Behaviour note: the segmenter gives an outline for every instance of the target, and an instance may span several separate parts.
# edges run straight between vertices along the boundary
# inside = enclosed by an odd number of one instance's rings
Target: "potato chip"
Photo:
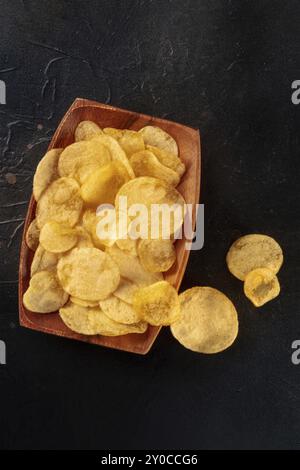
[[[152,152],[156,157],[162,165],[169,168],[174,171],[178,174],[179,178],[184,174],[185,170],[185,165],[181,160],[181,159],[174,154],[161,149],[150,145],[146,145],[146,149]]]
[[[99,302],[97,301],[85,300],[81,299],[71,296],[70,297],[70,301],[75,304],[80,306],[87,307],[99,307]]]
[[[59,258],[58,254],[51,253],[47,251],[39,244],[36,250],[32,261],[31,268],[31,276],[32,276],[38,272],[46,270],[51,271],[56,270],[57,265]]]
[[[37,204],[36,215],[37,224],[40,229],[49,221],[57,221],[55,222],[66,224],[72,227],[78,222],[81,212],[83,203],[80,194],[80,188],[75,179],[63,177],[56,180],[45,190]]]
[[[58,311],[62,320],[71,330],[80,334],[91,335],[98,334],[108,336],[118,336],[133,333],[144,333],[147,328],[147,322],[140,322],[136,324],[127,325],[116,322],[108,317],[99,307],[83,307],[70,302]]]
[[[129,238],[120,239],[116,240],[116,243],[119,248],[124,251],[126,251],[132,255],[136,256],[138,254],[137,251],[138,240],[132,239],[128,237]]]
[[[278,272],[283,262],[283,254],[280,246],[274,239],[266,235],[256,234],[250,234],[242,237],[235,241],[228,251],[226,260],[229,271],[236,277],[241,280],[245,280],[246,275],[251,271],[257,268],[268,268],[275,274]]]
[[[244,285],[244,292],[247,298],[257,307],[261,306],[278,296],[280,292],[280,285],[277,277],[275,273],[267,268],[257,268],[247,274],[245,278]]]
[[[101,217],[97,216],[96,211],[92,209],[87,209],[84,213],[82,219],[83,226],[87,230],[91,237],[94,246],[99,249],[104,250],[106,246],[111,246],[114,244],[115,240],[111,238],[100,238],[97,233],[97,225],[99,222]]]
[[[91,139],[93,140],[76,142],[66,147],[61,154],[58,165],[58,170],[61,177],[71,177],[77,180],[77,181],[81,186],[87,178],[91,175],[99,168],[110,163],[111,159],[110,153],[106,146],[97,140]]]
[[[130,163],[136,176],[148,176],[157,178],[163,181],[172,186],[177,186],[180,179],[177,173],[171,169],[161,164],[157,158],[152,152],[148,150],[144,150],[133,154],[130,158]]]
[[[86,179],[85,183],[81,186],[81,198],[88,204],[97,206],[103,204],[114,204],[115,197],[121,186],[129,180],[128,174],[123,165],[117,161],[114,161],[98,169]]]
[[[150,273],[145,270],[142,266],[138,257],[130,254],[118,248],[116,244],[111,247],[106,248],[106,252],[112,257],[117,264],[119,268],[121,276],[140,286],[146,286],[154,283],[162,279],[161,273]]]
[[[107,127],[103,129],[103,132],[108,135],[118,140],[122,135],[123,129],[120,129],[111,127]]]
[[[226,349],[232,345],[238,334],[238,318],[236,310],[232,303],[222,292],[210,287],[193,287],[180,294],[181,318],[171,325],[171,331],[174,337],[185,347],[193,351],[208,354],[218,353]]]
[[[42,228],[40,234],[40,243],[46,251],[53,253],[61,253],[65,252],[69,250],[75,246],[77,242],[77,234],[75,229],[73,229],[66,225],[53,221],[48,221]]]
[[[77,236],[77,240],[76,247],[81,248],[90,247],[94,247],[91,236],[90,235],[85,228],[80,226],[76,226],[75,228]]]
[[[92,141],[96,143],[102,144],[109,150],[112,161],[117,161],[122,164],[125,168],[127,172],[130,179],[135,177],[134,173],[128,159],[126,154],[119,144],[116,139],[108,135],[103,134],[103,135],[95,137]]]
[[[58,169],[58,161],[63,149],[57,148],[59,149],[53,149],[47,152],[44,157],[40,160],[35,173],[33,181],[33,194],[36,201],[38,201],[42,194],[55,179],[59,178]]]
[[[121,278],[120,282],[117,288],[112,294],[121,300],[129,304],[132,304],[133,300],[133,296],[135,292],[139,289],[138,285],[124,278]]]
[[[142,136],[139,132],[127,129],[104,128],[104,132],[117,140],[122,149],[124,150],[128,158],[133,154],[140,151],[145,149],[144,141]]]
[[[65,291],[72,296],[85,300],[95,301],[104,299],[116,289],[120,280],[120,273],[116,262],[106,253],[96,248],[74,248],[71,252],[63,256],[59,261],[57,267],[58,278]]]
[[[150,324],[156,326],[165,325],[169,325],[180,318],[180,306],[179,297],[175,288],[166,281],[161,281],[149,286],[143,287],[136,291],[133,297],[133,309],[138,313],[140,317]]]
[[[173,154],[178,157],[178,147],[176,142],[174,138],[166,132],[159,127],[151,126],[146,126],[139,130],[143,138],[146,145],[150,145],[161,149]]]
[[[81,121],[77,126],[75,130],[75,142],[89,140],[99,134],[103,133],[102,129],[94,122],[87,120],[83,121]]]
[[[150,177],[138,177],[124,184],[117,193],[115,201],[116,210],[122,214],[121,201],[121,197],[126,200],[128,209],[134,204],[142,204],[148,211],[148,232],[146,235],[143,234],[142,238],[168,238],[180,228],[184,220],[185,208],[185,202],[181,194],[175,188],[156,178]],[[153,210],[156,210],[157,213],[153,215]],[[143,227],[144,232],[147,227]]]
[[[98,237],[96,232],[98,219],[97,218],[95,210],[89,209],[88,209],[84,211],[82,218],[82,223],[84,228],[89,234],[92,240],[93,244],[96,248],[103,249],[105,248],[103,242],[102,244],[100,240]]]
[[[176,260],[176,252],[173,244],[171,240],[149,239],[150,240],[144,239],[139,242],[138,249],[138,254],[142,265],[147,271],[155,273],[156,272],[164,272],[169,270]]]
[[[39,239],[40,231],[37,225],[37,223],[36,219],[33,219],[28,228],[26,234],[26,238],[25,238],[27,246],[34,252],[37,248],[39,244]]]
[[[132,305],[121,300],[114,295],[110,295],[107,299],[100,301],[100,307],[107,316],[113,320],[125,324],[131,324],[140,322],[142,319],[138,313],[133,309]]]
[[[51,271],[40,271],[31,278],[29,286],[23,297],[24,306],[30,311],[38,313],[48,313],[55,312],[67,302],[69,296],[61,287],[58,282],[55,272]]]

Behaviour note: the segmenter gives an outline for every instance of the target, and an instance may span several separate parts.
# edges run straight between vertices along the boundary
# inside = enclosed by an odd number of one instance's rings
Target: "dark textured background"
[[[0,0],[0,78],[7,83],[7,106],[0,105],[0,260],[0,338],[7,343],[7,366],[0,366],[0,447],[5,448],[82,448],[86,449],[205,448],[300,448],[300,368],[291,364],[291,343],[300,337],[299,158],[300,108],[291,104],[291,82],[300,78],[299,1],[250,0],[172,0],[84,1]],[[199,127],[202,135],[203,172],[201,197],[206,209],[205,248],[192,254],[183,283],[183,289],[199,284],[220,288],[234,301],[240,316],[240,335],[234,346],[223,354],[212,356],[197,355],[181,347],[165,328],[150,353],[144,357],[104,349],[26,330],[18,326],[17,279],[19,244],[34,170],[63,114],[77,96],[89,98]],[[259,232],[274,235],[285,251],[285,263],[279,275],[283,291],[278,299],[257,310],[243,296],[241,283],[228,273],[224,259],[231,242],[240,234]]]

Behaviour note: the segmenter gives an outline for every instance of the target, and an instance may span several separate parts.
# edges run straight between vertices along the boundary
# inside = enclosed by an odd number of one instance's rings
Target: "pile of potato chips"
[[[32,312],[41,313],[59,312],[62,321],[72,330],[80,334],[113,336],[146,332],[148,324],[156,326],[170,325],[173,336],[184,346],[193,351],[209,354],[221,352],[233,343],[238,333],[238,315],[232,302],[221,292],[210,287],[194,287],[180,294],[162,276],[176,262],[175,232],[183,222],[185,201],[176,188],[185,171],[185,166],[180,157],[175,139],[158,127],[146,126],[138,131],[109,128],[102,129],[94,122],[82,121],[75,130],[75,142],[64,149],[51,149],[41,160],[34,175],[33,194],[37,202],[36,216],[26,232],[26,244],[35,252],[31,266],[31,280],[23,299],[24,306]],[[278,295],[280,289],[276,275],[283,261],[282,251],[273,238],[261,235],[247,235],[234,243],[227,255],[228,268],[236,277],[244,281],[244,292],[257,307]],[[118,211],[125,196],[128,206],[141,203],[148,207],[159,204],[170,207],[174,204],[182,209],[182,217],[169,226],[167,237],[163,237],[159,226],[158,237],[100,237],[97,228],[102,215],[97,212],[97,207],[109,204]],[[134,220],[130,215],[124,232],[128,235]],[[152,222],[147,219],[146,226]]]
[[[179,192],[175,189],[185,171],[185,166],[179,156],[176,141],[159,127],[147,126],[138,131],[109,128],[101,129],[95,122],[83,121],[76,128],[74,138],[75,142],[63,149],[53,149],[46,153],[37,168],[33,183],[33,193],[37,202],[36,217],[29,226],[26,236],[27,247],[35,251],[31,267],[31,280],[22,300],[26,308],[35,313],[49,313],[58,311],[63,322],[72,330],[82,334],[116,336],[131,333],[144,333],[149,325],[169,325],[180,317],[179,297],[175,289],[163,279],[163,274],[177,261],[173,235],[175,228],[169,230],[169,239],[157,238],[134,239],[129,237],[115,238],[100,238],[97,229],[99,218],[97,208],[108,203],[119,208],[122,195],[127,198],[128,207],[133,204],[141,203],[150,208],[151,204],[178,205],[184,210],[185,201]]]

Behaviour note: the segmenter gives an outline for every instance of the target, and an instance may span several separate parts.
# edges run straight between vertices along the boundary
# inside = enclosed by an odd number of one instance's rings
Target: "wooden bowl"
[[[76,99],[64,116],[55,133],[48,149],[65,147],[74,142],[74,131],[79,122],[83,120],[91,120],[98,123],[100,127],[130,128],[136,131],[146,125],[156,125],[169,133],[176,139],[180,152],[180,156],[186,166],[186,171],[178,188],[187,203],[197,204],[199,200],[200,184],[200,136],[198,130],[173,122],[83,99]],[[36,202],[31,196],[27,213],[21,245],[19,276],[19,319],[22,326],[39,331],[121,350],[142,354],[146,354],[150,349],[160,331],[160,327],[149,326],[145,334],[132,334],[115,337],[107,337],[98,335],[90,336],[78,334],[67,328],[60,318],[58,313],[42,314],[33,313],[25,308],[22,301],[23,295],[28,286],[30,278],[30,267],[34,253],[28,248],[25,242],[25,235],[28,227],[35,216]],[[177,263],[166,273],[165,277],[178,291],[187,265],[189,253],[185,248],[185,239],[176,241]],[[195,210],[193,216],[193,226],[195,226]]]

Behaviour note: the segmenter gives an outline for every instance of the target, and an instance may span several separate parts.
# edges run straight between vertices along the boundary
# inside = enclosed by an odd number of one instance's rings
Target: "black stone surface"
[[[0,105],[0,263],[0,337],[7,345],[7,365],[0,365],[0,448],[152,449],[300,448],[300,367],[291,363],[291,343],[300,337],[299,160],[300,108],[291,103],[291,83],[300,78],[299,1],[180,0],[74,1],[2,0],[0,11],[0,77],[7,85],[7,105]],[[240,320],[240,335],[234,346],[223,354],[212,356],[198,355],[182,348],[172,337],[168,329],[162,331],[151,352],[144,357],[104,349],[26,330],[18,326],[17,279],[20,237],[35,168],[63,114],[76,97],[85,97],[199,127],[201,132],[203,168],[201,198],[206,210],[205,248],[192,254],[181,289],[208,284],[225,292],[237,306]],[[242,234],[255,232],[270,234],[282,245],[286,261],[279,274],[282,290],[281,296],[261,309],[254,309],[243,295],[241,283],[230,275],[225,264],[225,254],[232,241]]]

